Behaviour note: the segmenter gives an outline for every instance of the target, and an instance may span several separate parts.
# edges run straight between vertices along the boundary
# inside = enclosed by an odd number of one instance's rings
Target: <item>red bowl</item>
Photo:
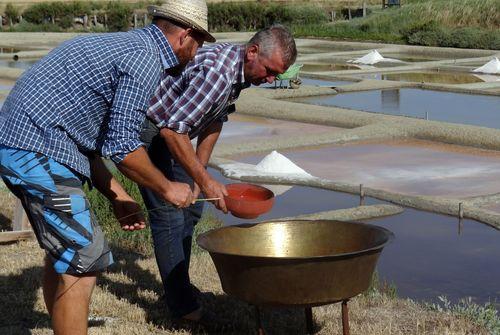
[[[228,193],[224,198],[228,211],[230,211],[233,216],[246,219],[253,219],[258,217],[258,216],[267,212],[271,209],[274,203],[274,193],[268,189],[264,187],[256,185],[244,183],[236,183],[225,185]]]

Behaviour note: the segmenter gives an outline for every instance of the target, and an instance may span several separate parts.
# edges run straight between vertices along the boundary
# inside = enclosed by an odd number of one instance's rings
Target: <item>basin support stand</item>
[[[257,335],[265,335],[264,330],[262,326],[260,314],[260,310],[258,306],[255,306],[255,312],[257,327]]]
[[[306,307],[305,310],[305,316],[307,333],[310,334],[314,334],[313,323],[313,319],[312,308],[310,307]]]
[[[348,310],[348,305],[347,307],[348,300],[343,300],[342,303],[342,319],[343,335],[349,335],[350,333],[349,325]]]

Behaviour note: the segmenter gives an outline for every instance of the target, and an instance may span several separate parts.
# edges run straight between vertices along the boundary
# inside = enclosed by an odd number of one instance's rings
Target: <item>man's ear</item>
[[[256,59],[259,53],[259,46],[254,44],[248,47],[246,53],[247,59],[250,61],[252,61]]]
[[[186,28],[188,29],[183,30],[179,36],[179,43],[181,47],[183,46],[187,39],[190,35],[192,33],[192,29],[190,28]]]

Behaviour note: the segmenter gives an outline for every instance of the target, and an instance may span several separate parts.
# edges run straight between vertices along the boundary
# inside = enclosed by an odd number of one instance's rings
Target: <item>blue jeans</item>
[[[198,303],[190,281],[189,268],[193,230],[200,218],[203,210],[203,203],[201,202],[184,209],[178,209],[165,201],[150,189],[140,187],[141,193],[148,210],[163,207],[163,208],[149,212],[149,216],[154,245],[155,254],[165,292],[166,303],[173,318],[177,318],[192,312],[200,307]],[[193,180],[186,172],[173,158],[163,140],[159,135],[154,137],[145,135],[145,129],[142,138],[148,148],[148,154],[153,163],[169,180],[187,183],[193,186]]]

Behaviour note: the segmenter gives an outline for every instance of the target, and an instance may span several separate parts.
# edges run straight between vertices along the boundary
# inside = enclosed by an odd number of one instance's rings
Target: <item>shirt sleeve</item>
[[[106,157],[110,157],[114,163],[118,164],[131,152],[143,145],[140,139],[140,133],[141,127],[145,119],[145,114],[148,103],[155,88],[159,81],[160,71],[160,66],[159,61],[155,55],[144,52],[137,52],[128,55],[117,64],[117,77],[116,88],[111,111],[109,115],[108,130],[103,144],[102,155]]]
[[[160,108],[149,109],[148,116],[156,123],[159,128],[168,128],[179,133],[186,134],[202,119],[204,115],[212,109],[214,105],[220,102],[223,97],[223,92],[229,83],[225,76],[214,68],[199,67],[190,72],[190,78],[187,79],[189,83],[187,87],[181,95],[172,103],[168,105],[164,104],[160,104]],[[167,99],[161,96],[161,92],[168,92],[168,90],[160,89],[157,93],[156,100],[162,101]]]

